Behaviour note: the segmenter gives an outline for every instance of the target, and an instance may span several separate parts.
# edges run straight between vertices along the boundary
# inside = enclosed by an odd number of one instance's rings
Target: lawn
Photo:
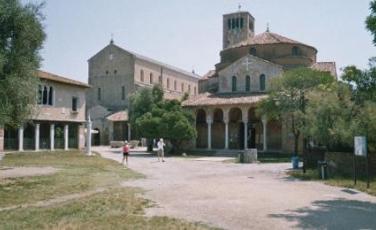
[[[142,178],[142,175],[125,168],[115,161],[104,159],[97,155],[88,157],[81,153],[73,151],[69,152],[57,152],[19,153],[6,155],[0,163],[0,168],[24,166],[42,167],[49,166],[59,169],[56,173],[49,175],[28,177],[10,178],[1,181],[0,186],[0,229],[167,229],[205,229],[209,227],[196,223],[191,223],[167,217],[154,217],[150,218],[144,216],[144,209],[153,204],[140,196],[141,190],[133,188],[121,187],[120,181]],[[86,193],[88,195],[53,203],[47,202],[52,199],[58,199],[68,195]],[[14,207],[8,210],[1,210],[8,207]],[[34,205],[39,201],[42,206]]]
[[[303,180],[310,180],[323,181],[324,183],[329,185],[342,187],[356,189],[367,193],[376,196],[376,179],[375,177],[371,179],[370,188],[365,187],[367,184],[365,178],[358,179],[356,185],[354,185],[353,178],[340,177],[336,177],[330,178],[326,180],[320,180],[317,170],[308,169],[305,174],[300,170],[296,170],[289,172],[289,175]]]

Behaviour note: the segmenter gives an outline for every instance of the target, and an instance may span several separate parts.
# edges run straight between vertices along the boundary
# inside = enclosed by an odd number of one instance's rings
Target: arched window
[[[38,87],[38,104],[42,104],[43,96],[43,88],[40,84]]]
[[[292,55],[295,56],[299,55],[299,48],[296,46],[295,45],[292,49]]]
[[[140,78],[141,82],[144,82],[144,72],[142,69],[140,72]]]
[[[49,88],[49,89],[48,105],[53,105],[53,102],[54,90],[52,86]]]
[[[244,22],[244,18],[240,18],[240,28],[243,28]]]
[[[256,56],[257,51],[255,47],[251,47],[253,48],[250,48],[250,54],[254,56]]]
[[[181,83],[181,92],[184,92],[184,83]]]
[[[159,75],[159,84],[163,85],[162,84],[163,82],[162,75]]]
[[[194,95],[198,94],[197,93],[197,89],[198,88],[194,87]]]
[[[239,26],[240,22],[239,24],[239,18],[236,18],[236,28],[239,28],[240,24]]]
[[[234,93],[237,89],[237,80],[236,76],[233,76],[232,79],[232,90]]]
[[[247,74],[245,81],[246,79],[246,84],[245,89],[248,93],[250,90],[250,85],[251,87],[250,83],[251,84],[250,80],[250,76],[248,75]]]
[[[231,19],[232,23],[232,29],[236,28],[235,27],[235,19],[233,18]]]
[[[150,84],[153,84],[153,75],[154,74],[150,73]]]
[[[228,19],[228,28],[230,31],[231,27],[231,19]]]
[[[265,89],[265,84],[266,78],[264,74],[261,74],[260,77],[259,81],[260,79],[260,91],[264,91]]]
[[[175,79],[174,81],[174,89],[176,92],[177,88],[177,83]]]
[[[191,85],[188,85],[188,93],[191,94]]]
[[[168,77],[167,79],[167,89],[171,88],[170,87],[170,81]]]

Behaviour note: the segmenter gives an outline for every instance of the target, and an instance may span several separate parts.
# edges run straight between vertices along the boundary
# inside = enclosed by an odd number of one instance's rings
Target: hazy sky
[[[204,74],[213,67],[219,60],[219,52],[222,47],[222,14],[237,11],[239,2],[242,9],[250,12],[256,18],[255,29],[257,34],[265,31],[269,21],[271,31],[287,37],[313,46],[318,49],[318,61],[336,61],[338,69],[347,65],[354,64],[361,68],[367,68],[368,58],[376,55],[376,48],[372,45],[370,32],[366,31],[364,21],[369,12],[369,0],[247,0],[153,0],[46,0],[46,5],[43,11],[46,17],[44,24],[46,29],[47,37],[42,54],[43,60],[42,69],[48,71],[82,81],[87,82],[88,72],[87,60],[107,45],[113,32],[115,44],[124,48],[181,68],[189,71],[193,69],[199,74]]]

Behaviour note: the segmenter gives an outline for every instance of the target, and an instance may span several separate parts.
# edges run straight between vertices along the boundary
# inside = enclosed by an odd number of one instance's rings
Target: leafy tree
[[[307,68],[297,68],[285,72],[281,77],[277,77],[271,80],[271,87],[269,88],[268,97],[261,102],[258,109],[258,113],[267,115],[268,119],[277,119],[282,120],[287,123],[294,136],[294,154],[298,154],[299,144],[299,139],[305,128],[305,116],[308,99],[306,95],[316,87],[333,82],[333,77],[328,73],[314,70]]]
[[[5,125],[17,126],[24,122],[32,114],[36,99],[36,92],[38,81],[35,76],[36,72],[40,65],[41,58],[39,52],[42,47],[45,36],[41,22],[44,18],[40,11],[43,5],[27,4],[23,6],[19,0],[0,0],[0,124]]]
[[[169,140],[173,146],[173,151],[179,151],[183,142],[196,137],[196,132],[192,122],[194,121],[193,114],[184,110],[181,106],[181,102],[177,100],[167,100],[163,99],[163,91],[160,86],[156,85],[152,89],[144,88],[131,97],[131,110],[130,117],[137,130],[139,135],[150,139],[155,138],[163,138]]]
[[[370,2],[370,7],[371,13],[366,19],[366,27],[373,35],[373,42],[376,46],[376,0],[374,0]]]

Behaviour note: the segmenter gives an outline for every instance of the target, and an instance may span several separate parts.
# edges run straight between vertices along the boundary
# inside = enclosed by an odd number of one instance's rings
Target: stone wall
[[[331,152],[327,152],[325,155],[325,159],[328,163],[328,170],[329,176],[353,176],[353,166],[354,160],[353,153]],[[360,157],[356,158],[358,174],[360,176],[366,176],[366,158]],[[376,154],[369,154],[369,161],[370,175],[376,176]]]

